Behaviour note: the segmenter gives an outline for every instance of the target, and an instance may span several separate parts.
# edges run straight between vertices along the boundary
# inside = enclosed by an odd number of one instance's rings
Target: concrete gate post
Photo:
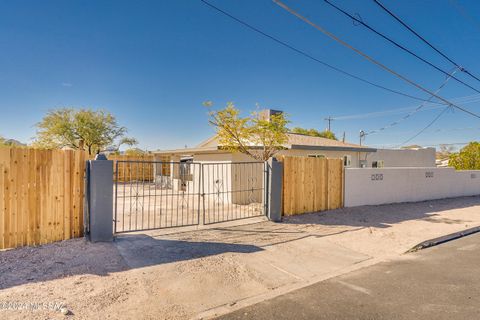
[[[283,181],[283,163],[278,161],[274,158],[270,158],[267,163],[269,172],[268,177],[268,189],[267,200],[268,206],[267,215],[270,221],[279,222],[282,220],[282,203]]]
[[[89,228],[89,238],[91,242],[112,241],[113,239],[113,161],[107,159],[102,153],[96,156],[95,160],[89,160],[89,177],[88,190]]]

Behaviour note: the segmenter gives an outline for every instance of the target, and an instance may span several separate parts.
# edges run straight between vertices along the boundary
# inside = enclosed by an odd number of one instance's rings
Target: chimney
[[[271,116],[284,113],[282,112],[284,111],[269,109],[265,109],[259,112],[259,119],[264,120],[270,121]]]

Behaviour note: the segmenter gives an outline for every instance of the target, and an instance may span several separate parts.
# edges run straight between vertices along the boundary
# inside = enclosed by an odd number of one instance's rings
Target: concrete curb
[[[424,249],[442,244],[446,242],[461,238],[475,233],[480,232],[480,226],[478,226],[451,234],[432,239],[424,241],[418,244],[407,251],[404,253],[410,253],[418,251]]]

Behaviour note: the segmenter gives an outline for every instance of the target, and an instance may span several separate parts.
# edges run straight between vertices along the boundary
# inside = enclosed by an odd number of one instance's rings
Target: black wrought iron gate
[[[247,162],[199,163],[188,161],[175,162],[118,160],[115,164],[114,181],[114,229],[116,233],[157,229],[223,222],[265,215],[266,210],[265,199],[266,189],[267,165],[262,162]]]

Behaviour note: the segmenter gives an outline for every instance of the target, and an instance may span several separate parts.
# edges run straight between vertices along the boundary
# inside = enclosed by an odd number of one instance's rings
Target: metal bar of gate
[[[114,232],[117,232],[117,210],[118,192],[118,162],[116,162],[115,169],[115,197],[114,222]]]

